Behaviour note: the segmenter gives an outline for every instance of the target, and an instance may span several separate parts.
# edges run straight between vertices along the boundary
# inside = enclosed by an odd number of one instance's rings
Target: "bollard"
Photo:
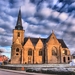
[[[23,72],[25,70],[23,66],[21,69]]]

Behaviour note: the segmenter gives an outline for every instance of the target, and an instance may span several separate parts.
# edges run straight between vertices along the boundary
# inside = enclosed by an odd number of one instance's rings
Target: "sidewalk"
[[[1,71],[5,71],[10,72],[22,74],[28,74],[39,75],[50,75],[48,74],[37,73],[33,73],[24,71],[18,71],[5,69],[0,68]],[[52,75],[52,74],[51,73],[51,75]]]

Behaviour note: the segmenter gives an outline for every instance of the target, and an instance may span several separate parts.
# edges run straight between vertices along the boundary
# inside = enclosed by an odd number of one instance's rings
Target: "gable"
[[[28,39],[24,45],[24,48],[34,48],[34,47],[29,37]]]
[[[60,44],[54,33],[53,33],[48,37],[47,42],[48,44],[55,45],[59,45]]]
[[[31,41],[34,46],[36,46],[36,45],[39,40],[39,38],[30,38]],[[45,44],[46,40],[46,38],[40,38],[43,44]],[[24,40],[24,44],[23,45],[27,42],[28,38],[29,37],[25,37]]]
[[[18,37],[17,40],[16,39],[15,44],[21,44],[19,41]]]
[[[39,39],[35,47],[38,48],[42,48],[43,47],[43,43],[41,39]]]
[[[45,38],[40,38],[40,39],[44,46],[46,43],[54,45],[52,44],[61,44],[62,48],[68,48],[63,40],[64,39],[57,39],[54,33],[50,35],[47,39]],[[30,40],[33,46],[37,46],[38,48],[37,44],[39,40],[39,38],[30,38]],[[24,42],[23,46],[26,44],[29,38],[27,37],[24,38]]]

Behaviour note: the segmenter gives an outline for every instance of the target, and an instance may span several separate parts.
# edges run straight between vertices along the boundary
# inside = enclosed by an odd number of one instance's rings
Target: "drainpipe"
[[[34,63],[34,49],[33,51],[33,65]]]
[[[62,46],[59,46],[59,52],[60,62],[61,64],[61,48],[60,47]]]
[[[21,51],[21,64],[23,64],[23,48]]]

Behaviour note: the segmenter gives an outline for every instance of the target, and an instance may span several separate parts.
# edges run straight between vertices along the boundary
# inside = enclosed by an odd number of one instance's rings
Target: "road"
[[[0,75],[48,75],[48,74],[43,74],[35,73],[30,73],[19,71],[13,71],[0,69]],[[51,75],[53,74],[49,74],[49,75]]]

